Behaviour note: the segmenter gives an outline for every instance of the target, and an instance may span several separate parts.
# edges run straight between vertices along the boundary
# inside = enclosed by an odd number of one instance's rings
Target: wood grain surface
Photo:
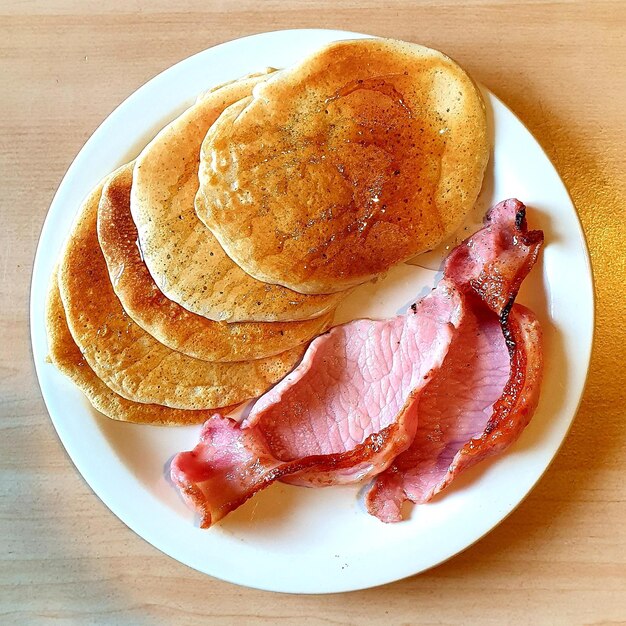
[[[0,623],[24,624],[233,624],[454,624],[459,623],[626,624],[626,340],[625,196],[626,4],[622,1],[551,2],[486,0],[402,2],[376,0],[311,2],[246,0],[181,2],[149,1],[0,1],[0,182],[1,226],[0,401]],[[113,108],[155,74],[191,54],[218,43],[255,32],[295,27],[344,28],[419,42],[448,52],[509,105],[541,142],[565,180],[577,205],[591,249],[597,292],[597,330],[591,370],[581,410],[558,457],[534,491],[508,519],[475,546],[425,574],[376,589],[340,595],[290,596],[245,589],[206,577],[166,557],[130,531],[94,495],[71,464],[54,431],[41,398],[32,363],[27,315],[32,261],[46,211],[63,174],[86,139]]]

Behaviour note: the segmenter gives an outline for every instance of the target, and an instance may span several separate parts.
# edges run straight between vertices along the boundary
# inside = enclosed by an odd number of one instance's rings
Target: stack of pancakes
[[[292,68],[251,75],[202,94],[193,106],[163,129],[133,161],[112,173],[86,198],[53,277],[47,313],[51,360],[80,387],[95,407],[111,418],[134,422],[177,424],[203,421],[208,410],[228,408],[260,395],[295,367],[310,340],[330,327],[335,308],[354,286],[379,276],[394,265],[436,246],[458,228],[477,198],[488,156],[485,108],[475,84],[455,63],[437,51],[401,42],[377,39],[339,42],[326,47]]]

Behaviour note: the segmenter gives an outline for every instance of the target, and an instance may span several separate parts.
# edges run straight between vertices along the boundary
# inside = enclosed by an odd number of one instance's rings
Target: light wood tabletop
[[[22,1],[0,0],[0,168],[1,238],[0,387],[0,623],[111,624],[256,623],[279,624],[469,623],[606,624],[626,623],[626,340],[625,196],[626,4],[622,1],[454,0],[400,1],[194,1],[179,3],[146,0]],[[591,251],[597,295],[597,330],[588,384],[578,416],[556,460],[528,498],[506,520],[476,545],[430,572],[379,588],[346,594],[318,596],[282,595],[242,588],[205,576],[167,557],[132,532],[101,503],[74,468],[55,433],[40,394],[31,357],[28,318],[29,282],[38,236],[54,192],[81,145],[114,107],[155,74],[197,51],[250,33],[294,27],[342,28],[422,43],[447,52],[512,108],[542,144],[566,182],[581,217]]]

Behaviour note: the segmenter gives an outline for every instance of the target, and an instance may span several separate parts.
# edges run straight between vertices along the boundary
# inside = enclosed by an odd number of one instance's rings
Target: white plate
[[[198,93],[211,86],[267,66],[288,66],[329,41],[362,36],[340,31],[300,30],[266,33],[233,41],[200,53],[172,67],[143,86],[112,113],[87,142],[70,167],[55,196],[43,228],[34,265],[31,298],[31,327],[34,358],[44,400],[61,441],[81,474],[106,505],[135,532],[168,555],[207,574],[242,585],[277,591],[312,593],[347,591],[378,585],[415,574],[444,561],[479,539],[513,510],[541,477],[561,444],[577,410],[589,363],[593,329],[593,291],[588,255],[577,215],[563,183],[539,145],[510,111],[492,95],[485,91],[495,134],[495,148],[480,203],[482,207],[514,195],[528,204],[530,226],[544,229],[547,243],[540,261],[525,284],[519,299],[538,313],[545,333],[546,368],[540,405],[533,420],[518,442],[503,456],[467,472],[431,504],[414,508],[408,521],[387,526],[365,513],[357,487],[310,490],[275,484],[209,531],[200,530],[166,477],[166,467],[173,454],[196,444],[198,427],[171,429],[112,422],[93,411],[79,390],[46,361],[47,346],[44,319],[44,307],[49,278],[74,217],[84,197],[102,177],[130,158],[168,121],[192,102]],[[404,266],[376,288],[377,297],[362,297],[372,312],[392,313],[436,282],[436,272]]]

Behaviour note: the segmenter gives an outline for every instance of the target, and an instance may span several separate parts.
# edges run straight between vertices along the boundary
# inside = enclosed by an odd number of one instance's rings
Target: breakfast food
[[[303,349],[299,347],[265,359],[231,363],[214,363],[198,360],[166,347],[137,325],[126,313],[115,295],[97,237],[97,212],[102,188],[101,184],[88,196],[63,253],[59,267],[59,285],[68,324],[73,337],[91,368],[116,393],[130,400],[158,404],[181,409],[205,409],[236,404],[258,396],[289,372],[301,357]]]
[[[99,378],[87,362],[73,339],[68,327],[55,273],[49,291],[46,310],[46,324],[49,343],[49,360],[80,388],[94,407],[105,416],[115,420],[143,424],[166,425],[183,425],[200,423],[206,420],[209,415],[207,411],[175,409],[159,405],[134,402],[115,393]],[[227,414],[232,407],[223,407],[222,411]]]
[[[462,316],[462,301],[457,291],[442,283],[439,288],[415,305],[407,315],[378,321],[363,319],[339,326],[312,342],[303,360],[293,372],[257,401],[242,424],[243,433],[252,429],[266,441],[273,456],[282,461],[349,453],[366,442],[361,460],[355,464],[353,456],[346,467],[344,458],[334,463],[321,462],[310,469],[303,468],[282,478],[286,482],[306,486],[321,486],[354,482],[379,474],[413,439],[419,399],[433,372],[441,368]]]
[[[175,425],[205,422],[195,449],[177,454],[171,464],[171,479],[207,528],[276,480],[310,488],[370,480],[365,501],[368,512],[386,522],[399,521],[404,501],[426,502],[469,466],[510,446],[528,424],[537,403],[542,370],[541,332],[535,314],[514,302],[522,282],[537,260],[544,234],[527,229],[524,204],[513,199],[499,203],[488,213],[483,228],[450,252],[439,284],[405,314],[382,320],[360,319],[331,328],[336,307],[362,282],[383,278],[389,268],[436,246],[454,233],[475,203],[490,152],[485,109],[478,87],[454,62],[439,52],[404,42],[376,39],[332,43],[293,67],[250,75],[204,91],[190,108],[160,131],[134,161],[120,167],[95,187],[84,202],[52,278],[46,313],[50,360],[82,390],[94,407],[112,419],[147,424]],[[255,400],[236,421],[231,410],[249,400]]]
[[[309,486],[326,486],[360,481],[382,472],[397,455],[407,448],[414,437],[419,398],[432,371],[440,368],[453,338],[460,309],[459,294],[443,289],[420,302],[419,310],[399,318],[381,321],[361,320],[337,327],[313,342],[301,364],[274,389],[258,401],[242,426],[216,412],[205,424],[197,446],[191,451],[178,454],[171,463],[171,478],[188,504],[201,515],[201,527],[207,528],[276,480]]]
[[[535,264],[543,239],[543,231],[527,231],[524,205],[518,201],[511,199],[496,205],[487,216],[487,226],[453,251],[447,259],[444,275],[470,295],[478,294],[482,305],[469,311],[447,356],[446,365],[427,388],[422,398],[416,435],[408,449],[398,456],[387,470],[378,476],[367,496],[367,510],[384,521],[400,521],[402,504],[406,499],[416,503],[426,502],[443,489],[460,473],[487,457],[501,452],[517,439],[530,420],[538,403],[543,362],[540,327],[534,314],[524,306],[513,303],[523,280]]]
[[[130,213],[130,197],[133,174],[133,162],[117,170],[109,179],[104,187],[98,210],[98,239],[106,261],[113,288],[125,311],[135,322],[156,339],[172,349],[202,360],[227,362],[257,359],[275,355],[307,342],[327,329],[332,322],[333,312],[298,322],[252,322],[230,323],[213,321],[193,313],[170,300],[161,292],[148,271],[137,243],[137,231]]]
[[[170,299],[196,314],[218,321],[286,321],[305,320],[331,312],[346,294],[306,296],[281,287],[260,282],[247,274],[226,255],[217,241],[195,214],[194,201],[198,187],[198,168],[200,147],[207,130],[227,106],[248,95],[254,85],[267,79],[262,75],[234,82],[209,93],[160,132],[138,157],[135,166],[131,198],[131,212],[139,234],[139,242],[145,262],[159,289]]]
[[[503,450],[516,440],[530,420],[538,399],[542,367],[539,324],[531,311],[513,302],[520,284],[533,265],[543,241],[542,231],[527,231],[524,205],[513,200],[499,204],[489,213],[484,229],[465,241],[449,256],[442,280],[430,294],[414,305],[406,315],[383,321],[359,320],[336,328],[312,342],[300,366],[256,403],[241,426],[217,413],[206,422],[196,449],[179,454],[171,464],[171,477],[185,499],[201,514],[201,525],[206,528],[278,478],[309,487],[359,481],[380,474],[368,496],[368,510],[384,521],[399,521],[402,500],[426,501],[448,484],[454,476],[489,455]],[[505,279],[498,269],[505,265],[509,273]],[[503,309],[492,304],[507,301]]]
[[[376,478],[366,497],[368,511],[386,523],[402,520],[401,505],[408,500],[418,504],[427,502],[451,483],[456,476],[488,457],[502,452],[516,441],[530,420],[538,403],[542,369],[541,332],[536,317],[525,307],[516,304],[511,310],[505,329],[510,345],[514,346],[514,354],[510,357],[502,330],[496,317],[481,318],[481,312],[470,311],[447,357],[446,365],[426,390],[421,401],[416,435],[408,448],[397,457],[389,467]]]
[[[438,245],[457,229],[477,199],[489,153],[485,107],[477,86],[457,64],[439,52],[413,44],[381,39],[335,42],[255,86],[252,97],[229,106],[210,128],[202,145],[198,215],[212,231],[228,255],[249,274],[262,281],[285,286],[303,293],[328,293],[343,290],[378,276],[394,265]]]

